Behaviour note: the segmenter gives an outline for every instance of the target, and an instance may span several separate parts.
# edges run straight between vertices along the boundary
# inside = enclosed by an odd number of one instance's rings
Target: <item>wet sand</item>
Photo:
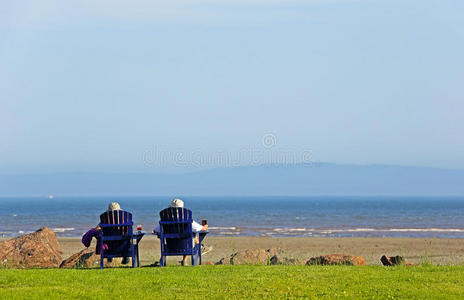
[[[220,258],[229,256],[232,252],[248,249],[279,247],[283,250],[283,256],[290,257],[305,261],[311,257],[326,254],[342,253],[363,256],[368,265],[380,265],[380,257],[385,254],[389,256],[404,255],[409,262],[418,263],[425,260],[444,265],[455,264],[464,264],[464,239],[410,238],[330,238],[296,237],[279,238],[265,237],[227,237],[210,235],[205,238],[204,243],[213,247],[212,251],[203,257],[203,261],[217,262]],[[145,236],[140,243],[140,259],[142,265],[153,263],[160,258],[160,247],[159,240],[154,236]],[[84,248],[79,238],[71,238],[59,237],[64,259]],[[168,258],[168,263],[174,263],[180,260],[180,257]],[[95,240],[91,246],[95,248]]]

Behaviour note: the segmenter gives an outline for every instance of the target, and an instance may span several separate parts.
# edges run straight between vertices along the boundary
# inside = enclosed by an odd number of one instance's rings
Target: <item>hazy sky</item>
[[[440,1],[310,0],[306,1],[252,0],[89,1],[0,1],[0,173],[72,171],[158,171],[156,167],[144,165],[142,156],[155,145],[164,152],[234,153],[250,147],[260,148],[263,135],[271,134],[275,137],[273,151],[312,151],[312,160],[343,163],[379,163],[464,168],[464,1]]]

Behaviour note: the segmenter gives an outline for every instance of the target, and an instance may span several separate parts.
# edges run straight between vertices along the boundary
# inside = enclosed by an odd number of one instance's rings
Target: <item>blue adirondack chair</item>
[[[160,266],[166,266],[166,256],[177,256],[190,255],[192,260],[192,265],[201,264],[201,243],[207,232],[203,232],[199,235],[200,243],[195,245],[193,240],[196,234],[196,233],[192,231],[192,225],[193,219],[191,210],[183,208],[179,208],[169,207],[159,212],[160,218],[160,230],[159,235],[161,246],[161,253]]]
[[[132,214],[122,210],[115,210],[113,211],[108,211],[100,215],[100,225],[102,232],[100,240],[101,257],[100,268],[104,269],[104,258],[128,257],[132,257],[132,267],[135,268],[138,254],[136,247],[134,247],[133,234],[133,227]],[[103,244],[107,244],[109,249],[107,250],[103,250]]]

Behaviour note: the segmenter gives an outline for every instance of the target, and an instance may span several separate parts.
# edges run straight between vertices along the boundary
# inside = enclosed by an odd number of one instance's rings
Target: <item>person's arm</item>
[[[195,221],[193,221],[192,224],[192,230],[195,232],[203,231],[207,231],[208,229],[208,225],[203,226],[198,223]]]
[[[81,240],[85,247],[89,247],[91,243],[93,237],[99,238],[100,234],[99,230],[99,226],[96,227],[98,228],[93,228],[91,229],[83,235],[82,240]]]
[[[158,234],[159,234],[161,229],[160,230],[160,226],[158,222],[157,225],[155,227],[154,232]]]

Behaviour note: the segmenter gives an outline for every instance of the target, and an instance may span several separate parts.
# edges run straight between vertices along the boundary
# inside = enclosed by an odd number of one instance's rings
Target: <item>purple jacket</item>
[[[100,246],[100,242],[101,232],[98,230],[94,228],[91,229],[83,235],[82,240],[81,240],[85,247],[89,247],[91,243],[93,237],[95,237],[97,241],[96,248],[96,254],[100,254],[101,251]],[[103,246],[103,250],[108,250],[108,248],[107,244],[104,244]]]

